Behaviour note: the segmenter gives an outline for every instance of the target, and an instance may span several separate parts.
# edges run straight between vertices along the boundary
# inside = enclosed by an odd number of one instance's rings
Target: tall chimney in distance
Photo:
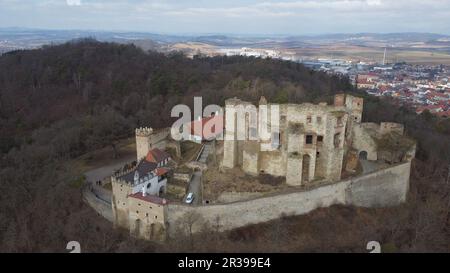
[[[145,197],[146,195],[146,189],[145,184],[142,188],[142,196]]]

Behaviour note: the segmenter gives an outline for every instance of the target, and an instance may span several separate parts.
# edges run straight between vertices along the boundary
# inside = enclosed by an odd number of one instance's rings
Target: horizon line
[[[164,32],[136,30],[127,30],[111,29],[109,30],[105,29],[61,28],[52,28],[30,27],[26,27],[11,26],[7,27],[0,27],[0,30],[5,30],[9,29],[12,30],[16,29],[20,30],[41,31],[77,31],[90,32],[113,33],[128,33],[149,34],[167,36],[216,36],[214,35],[233,36],[237,37],[240,36],[253,36],[276,37],[292,37],[301,36],[314,37],[332,35],[354,35],[373,34],[378,35],[401,34],[426,34],[446,36],[450,37],[450,34],[439,33],[435,32],[419,32],[415,31],[407,32],[328,32],[306,33],[302,34],[286,33],[244,33],[222,32],[183,32],[179,33],[173,32]]]

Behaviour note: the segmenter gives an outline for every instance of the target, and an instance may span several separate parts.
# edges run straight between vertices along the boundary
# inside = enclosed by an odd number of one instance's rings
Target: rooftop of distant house
[[[448,111],[442,111],[435,114],[438,116],[444,118],[450,118],[450,110],[446,110]]]

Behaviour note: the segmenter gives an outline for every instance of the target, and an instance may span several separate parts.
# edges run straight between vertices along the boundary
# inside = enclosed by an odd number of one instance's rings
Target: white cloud
[[[81,0],[66,0],[67,4],[67,5],[72,6],[81,6],[82,3]]]
[[[0,0],[0,25],[9,26],[31,26],[53,28],[88,28],[119,29],[178,32],[188,31],[227,32],[243,31],[259,33],[268,31],[272,33],[303,32],[352,32],[357,31],[374,32],[420,31],[449,33],[450,17],[450,0],[279,0],[162,0]]]
[[[234,8],[190,8],[179,10],[174,10],[168,11],[164,14],[178,16],[204,16],[213,17],[217,16],[222,17],[222,16],[229,17],[240,17],[244,18],[255,17],[281,17],[295,15],[293,12],[287,11],[271,11],[271,10],[252,7],[238,7]]]

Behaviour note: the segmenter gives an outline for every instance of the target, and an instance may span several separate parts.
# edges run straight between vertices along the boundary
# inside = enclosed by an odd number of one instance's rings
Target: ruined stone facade
[[[394,131],[403,134],[403,125],[394,123],[381,123],[380,125],[371,123],[362,123],[363,99],[349,95],[339,94],[335,96],[333,106],[325,103],[313,104],[308,103],[298,104],[287,104],[277,105],[279,110],[279,135],[272,135],[270,142],[250,139],[238,140],[238,135],[243,134],[247,136],[255,132],[261,133],[262,128],[271,128],[273,121],[271,114],[274,104],[268,104],[263,97],[260,102],[259,109],[263,105],[267,106],[267,118],[263,120],[260,115],[257,122],[252,122],[253,117],[248,113],[238,113],[251,104],[235,98],[226,101],[226,111],[232,111],[233,115],[226,115],[223,167],[228,168],[240,167],[248,174],[257,175],[262,173],[286,177],[286,183],[294,186],[305,185],[319,181],[340,181],[343,168],[351,170],[356,168],[357,162],[356,155],[368,160],[377,160],[377,145],[375,139],[381,135]],[[240,115],[245,115],[245,125],[239,126],[237,120]],[[344,164],[348,161],[348,168],[344,168]]]
[[[269,144],[273,146],[274,137],[270,143],[256,140],[228,140],[234,137],[229,134],[239,134],[239,130],[250,131],[249,122],[233,131],[226,129],[233,125],[231,120],[226,120],[223,167],[230,168],[241,166],[245,172],[255,175],[262,173],[278,176],[285,176],[288,184],[296,186],[311,183],[316,180],[324,180],[337,181],[341,179],[341,173],[345,149],[346,140],[350,137],[348,133],[352,126],[361,122],[363,104],[362,99],[347,95],[336,95],[334,106],[323,103],[316,105],[308,103],[300,104],[287,104],[279,105],[279,134],[275,150],[266,148]],[[226,100],[226,109],[247,103],[236,99]],[[271,103],[266,105],[269,117],[272,107]],[[262,125],[260,118],[256,130],[261,131]],[[267,118],[267,127],[270,128],[272,118]],[[261,99],[260,105],[265,104],[265,100]]]
[[[404,126],[401,124],[389,122],[383,122],[379,124],[373,123],[365,123],[355,124],[352,129],[351,147],[358,151],[358,158],[371,161],[382,160],[389,161],[386,157],[386,151],[381,150],[377,142],[382,137],[390,134],[394,134],[398,142],[412,141],[405,137],[404,136]],[[406,160],[410,160],[415,157],[416,146],[412,145],[403,158],[395,163],[397,163]]]

